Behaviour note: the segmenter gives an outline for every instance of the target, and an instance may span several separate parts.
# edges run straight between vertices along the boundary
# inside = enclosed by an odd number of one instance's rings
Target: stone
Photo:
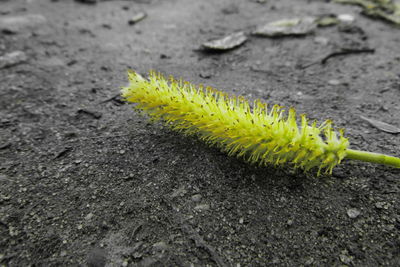
[[[351,23],[355,21],[355,17],[353,15],[349,14],[340,14],[340,16],[339,14],[337,18],[340,19],[338,20],[344,23]]]
[[[210,209],[210,205],[208,204],[201,204],[197,205],[194,209],[197,211],[205,211]]]
[[[8,53],[0,57],[0,69],[10,67],[21,63],[26,61],[28,58],[26,54],[24,52],[20,51],[14,51],[9,53]]]
[[[19,33],[25,29],[32,29],[47,22],[47,19],[43,16],[39,14],[29,14],[31,15],[21,16],[11,16],[0,18],[0,31],[4,33],[10,34],[14,34]]]
[[[191,197],[191,198],[193,202],[200,202],[202,198],[203,197],[199,194],[196,194]]]
[[[329,41],[329,39],[325,37],[319,36],[318,36],[314,38],[314,42],[320,44],[324,46],[328,45]]]
[[[354,219],[358,217],[361,213],[358,209],[352,208],[347,210],[347,215],[350,217],[348,218]]]
[[[331,85],[336,86],[341,84],[342,83],[338,80],[334,79],[330,80],[329,79],[328,84]]]
[[[87,221],[91,220],[94,216],[94,214],[92,213],[90,213],[85,216],[85,220]]]

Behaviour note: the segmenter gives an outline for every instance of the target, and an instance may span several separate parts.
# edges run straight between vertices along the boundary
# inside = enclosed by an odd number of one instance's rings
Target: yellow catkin
[[[297,122],[295,109],[291,108],[287,113],[279,105],[275,105],[270,108],[259,100],[254,101],[252,107],[244,97],[231,96],[209,87],[196,86],[190,83],[176,80],[171,76],[168,80],[158,73],[150,72],[149,78],[145,79],[134,71],[129,71],[129,86],[122,88],[122,96],[129,102],[136,103],[136,108],[145,112],[153,119],[164,121],[167,126],[186,135],[195,135],[207,143],[218,147],[229,155],[241,157],[251,163],[256,163],[261,166],[268,165],[279,165],[288,164],[295,168],[300,168],[306,171],[315,168],[320,172],[331,173],[333,168],[346,156],[346,150],[349,144],[348,140],[343,135],[342,131],[334,132],[331,121],[326,121],[317,127],[316,121],[310,125],[305,115],[301,115],[300,126]]]

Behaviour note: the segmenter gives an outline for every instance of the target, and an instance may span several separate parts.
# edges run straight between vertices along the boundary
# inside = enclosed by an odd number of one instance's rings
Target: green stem
[[[345,157],[351,159],[359,160],[369,162],[381,164],[388,165],[398,168],[400,168],[400,158],[395,157],[377,153],[348,149],[347,148],[346,153],[347,153]]]

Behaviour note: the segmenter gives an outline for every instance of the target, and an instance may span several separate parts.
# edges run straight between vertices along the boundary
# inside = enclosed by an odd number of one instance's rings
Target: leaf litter
[[[246,42],[247,38],[244,32],[237,32],[232,34],[231,34],[224,37],[220,39],[218,39],[203,43],[202,46],[204,49],[214,51],[224,51],[232,49],[240,46]]]
[[[333,0],[333,2],[344,4],[358,5],[363,8],[362,12],[363,14],[371,17],[376,18],[382,19],[395,25],[400,26],[400,1],[384,0]]]
[[[389,133],[396,134],[400,133],[400,128],[397,127],[393,125],[377,120],[369,118],[362,116],[359,117],[373,126],[382,131]]]
[[[305,18],[300,18],[284,19],[268,23],[264,25],[257,27],[253,34],[257,36],[268,37],[296,36],[301,36],[306,35],[314,31],[317,26],[315,17],[303,17]]]

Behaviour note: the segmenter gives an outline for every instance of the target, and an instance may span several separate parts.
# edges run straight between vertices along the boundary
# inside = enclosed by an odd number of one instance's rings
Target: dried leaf
[[[360,118],[366,121],[375,127],[382,131],[390,133],[396,134],[400,133],[400,128],[397,127],[390,124],[373,119],[367,118],[363,116],[360,116]]]
[[[248,40],[247,39],[247,38],[243,32],[238,32],[233,34],[223,37],[225,38],[210,41],[202,44],[203,48],[210,50],[221,51],[232,49],[237,47],[241,45]]]
[[[371,17],[380,18],[392,23],[400,27],[400,3],[390,0],[334,0],[334,2],[345,4],[349,4],[361,6],[363,9],[363,14]]]
[[[268,23],[268,24],[259,27],[252,33],[255,35],[267,37],[278,37],[294,35],[305,35],[311,33],[315,29],[317,25],[316,23],[316,19],[312,17],[306,17],[304,18],[284,19]]]

